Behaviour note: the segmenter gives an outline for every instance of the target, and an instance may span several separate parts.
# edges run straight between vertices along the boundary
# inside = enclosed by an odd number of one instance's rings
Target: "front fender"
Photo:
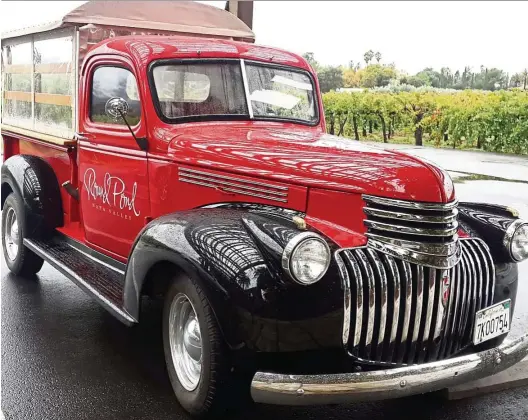
[[[290,218],[280,213],[264,212],[249,208],[232,209],[226,208],[202,208],[164,216],[149,223],[140,234],[131,253],[126,273],[124,299],[125,309],[138,320],[140,298],[147,273],[157,262],[170,261],[200,283],[205,290],[227,343],[233,348],[247,347],[258,351],[295,351],[339,346],[343,321],[343,294],[337,268],[333,262],[324,279],[312,286],[302,286],[287,278],[280,266],[282,252],[288,240],[300,232]]]
[[[4,185],[8,185],[23,201],[27,233],[29,237],[38,235],[63,225],[63,211],[59,185],[55,174],[51,166],[39,157],[27,155],[14,155],[6,160],[2,165],[1,174],[2,191],[5,191]],[[6,197],[2,196],[2,208]]]

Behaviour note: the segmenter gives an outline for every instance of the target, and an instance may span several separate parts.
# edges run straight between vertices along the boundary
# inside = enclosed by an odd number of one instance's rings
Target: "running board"
[[[132,325],[138,322],[122,308],[125,272],[123,264],[118,263],[114,265],[109,263],[109,258],[101,254],[101,258],[97,258],[99,253],[93,252],[82,244],[77,243],[62,235],[58,234],[47,240],[35,239],[24,239],[24,245],[35,253],[68,278],[99,303],[113,315],[127,325]],[[79,248],[86,247],[84,251]]]

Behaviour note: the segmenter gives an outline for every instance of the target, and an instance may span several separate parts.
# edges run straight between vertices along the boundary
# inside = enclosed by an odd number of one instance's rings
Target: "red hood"
[[[184,155],[186,164],[212,168],[311,187],[369,194],[401,199],[430,202],[445,202],[454,199],[452,183],[445,173],[432,165],[406,154],[323,133],[313,129],[300,129],[296,125],[279,126],[250,126],[240,123],[180,125],[172,131],[175,135],[169,143],[168,155],[178,161]]]

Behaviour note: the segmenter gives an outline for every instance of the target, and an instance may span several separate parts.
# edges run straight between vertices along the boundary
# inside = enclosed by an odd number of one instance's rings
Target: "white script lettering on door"
[[[135,203],[137,188],[137,183],[135,182],[132,187],[132,192],[129,196],[125,192],[126,187],[125,183],[121,178],[114,176],[107,172],[104,176],[102,184],[97,184],[96,174],[94,168],[88,168],[84,174],[84,184],[88,195],[88,199],[100,200],[104,204],[121,209],[121,210],[126,209],[133,211],[136,217],[141,213],[135,209]]]

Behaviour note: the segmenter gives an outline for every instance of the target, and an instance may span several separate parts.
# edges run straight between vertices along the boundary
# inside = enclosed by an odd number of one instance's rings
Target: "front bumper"
[[[284,405],[301,405],[332,404],[395,398],[435,391],[448,387],[489,376],[506,369],[524,359],[528,352],[528,333],[519,338],[505,342],[499,347],[473,354],[421,365],[416,365],[386,370],[353,373],[314,375],[290,375],[261,372],[256,372],[251,385],[251,394],[254,402]]]

